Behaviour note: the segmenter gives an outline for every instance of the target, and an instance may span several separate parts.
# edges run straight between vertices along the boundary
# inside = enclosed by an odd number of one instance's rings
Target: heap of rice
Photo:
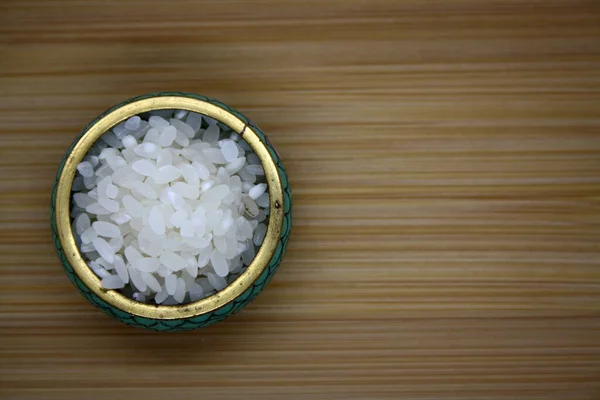
[[[181,110],[162,110],[130,118],[103,135],[77,167],[78,174],[73,183],[72,212],[75,239],[83,256],[106,289],[116,289],[137,301],[161,304],[177,304],[196,301],[221,290],[234,280],[252,261],[265,236],[269,211],[269,197],[260,160],[247,143],[229,128],[206,116]]]

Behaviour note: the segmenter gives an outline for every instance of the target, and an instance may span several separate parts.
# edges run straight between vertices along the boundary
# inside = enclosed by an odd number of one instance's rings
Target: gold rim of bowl
[[[156,319],[178,319],[201,315],[219,308],[231,302],[249,288],[265,269],[273,256],[281,234],[284,213],[282,184],[274,161],[265,145],[251,127],[233,114],[211,103],[198,99],[176,96],[146,98],[126,104],[112,111],[97,121],[82,135],[68,156],[58,182],[56,201],[56,224],[62,250],[75,273],[93,293],[114,307],[134,315]],[[102,288],[100,280],[82,258],[74,238],[70,216],[71,190],[77,167],[97,139],[114,126],[132,116],[151,111],[163,109],[182,109],[206,115],[228,126],[243,137],[256,153],[264,168],[270,199],[270,214],[265,238],[253,261],[239,277],[225,288],[215,294],[195,302],[171,306],[142,303],[129,298],[116,291]]]

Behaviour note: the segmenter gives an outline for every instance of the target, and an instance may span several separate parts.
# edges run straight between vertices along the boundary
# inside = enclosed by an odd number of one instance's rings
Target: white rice
[[[268,187],[264,179],[264,171],[257,156],[240,136],[208,117],[183,110],[163,110],[145,115],[131,117],[103,135],[77,167],[78,174],[73,184],[73,232],[80,249],[89,266],[100,279],[104,288],[117,290],[137,301],[165,304],[176,304],[199,300],[221,290],[238,277],[252,261],[266,234],[269,209]]]

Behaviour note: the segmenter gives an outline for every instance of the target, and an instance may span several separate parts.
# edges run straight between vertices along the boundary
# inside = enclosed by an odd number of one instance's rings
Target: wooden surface
[[[2,0],[0,12],[0,400],[57,399],[344,399],[600,399],[600,2],[593,0],[332,0],[244,1]],[[67,280],[55,256],[47,219],[50,192],[58,162],[77,132],[102,110],[130,96],[160,90],[183,90],[213,96],[242,110],[267,132],[286,163],[295,196],[295,225],[286,259],[273,282],[246,310],[225,322],[201,331],[179,334],[155,334],[120,325],[86,303]]]

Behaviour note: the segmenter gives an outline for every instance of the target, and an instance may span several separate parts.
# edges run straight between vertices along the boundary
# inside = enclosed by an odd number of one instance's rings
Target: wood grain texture
[[[600,399],[600,2],[593,0],[336,0],[243,1],[3,0],[0,4],[0,340],[0,400],[59,399],[389,399]],[[252,305],[228,321],[204,330],[180,334],[155,334],[118,324],[85,302],[64,276],[52,246],[47,218],[50,192],[57,165],[75,134],[98,113],[127,97],[160,90],[182,90],[213,96],[239,109],[264,129],[285,160],[295,197],[295,225],[286,259],[274,280]]]

